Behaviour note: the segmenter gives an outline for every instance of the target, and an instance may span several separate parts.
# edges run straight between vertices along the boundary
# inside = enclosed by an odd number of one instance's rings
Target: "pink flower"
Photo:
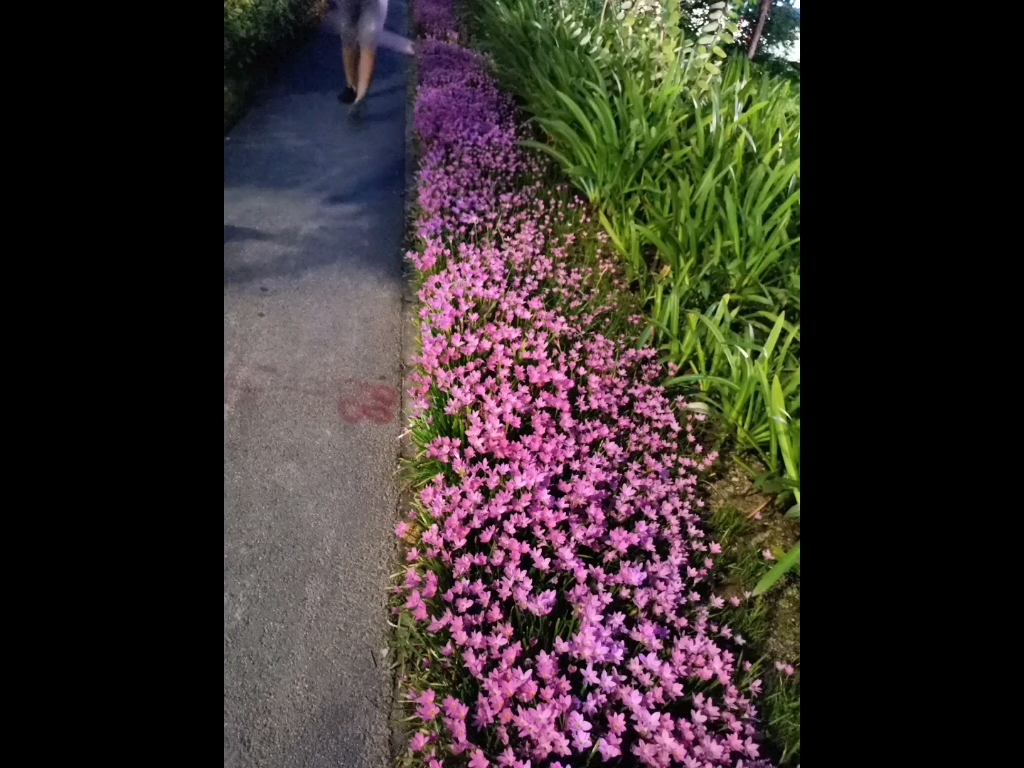
[[[770,561],[774,561],[776,559],[774,555],[769,548],[765,548],[761,553],[763,558]]]
[[[753,736],[756,711],[734,681],[739,663],[723,644],[730,631],[711,622],[705,597],[719,543],[709,541],[700,516],[699,478],[718,455],[698,447],[698,415],[659,386],[665,373],[654,348],[632,348],[646,320],[637,314],[635,332],[611,326],[618,300],[628,289],[625,273],[605,234],[587,223],[593,212],[583,201],[552,193],[541,182],[547,163],[521,149],[513,104],[498,90],[479,56],[452,43],[456,30],[451,0],[418,0],[413,9],[428,39],[417,49],[419,79],[413,124],[421,149],[417,178],[416,248],[407,257],[420,272],[420,349],[409,392],[415,416],[433,429],[430,444],[418,446],[444,469],[423,487],[408,520],[426,524],[407,562],[431,561],[430,570],[415,564],[398,592],[421,629],[437,635],[442,654],[427,674],[474,679],[477,701],[444,700],[438,748],[469,755],[472,768],[490,765],[468,738],[471,727],[483,743],[503,745],[500,768],[551,767],[596,743],[604,762],[631,751],[648,766],[722,764],[740,736]],[[694,708],[693,720],[669,717],[700,680],[721,682]],[[555,639],[524,631],[529,614],[551,626],[571,615],[574,627]],[[416,697],[420,717],[438,720],[437,702],[425,693]],[[600,244],[592,261],[583,264],[574,241]],[[426,605],[438,596],[442,581],[445,614],[432,617]],[[711,597],[710,608],[725,607],[722,598]]]
[[[602,761],[606,762],[614,757],[620,756],[622,753],[619,744],[613,744],[604,738],[600,738],[597,743],[598,745],[598,750],[602,756]]]
[[[408,526],[404,521],[398,523],[395,528],[395,533],[396,537],[400,538],[404,538],[408,530]]]
[[[621,713],[609,713],[607,717],[610,732],[616,735],[620,735],[624,733],[626,729],[625,715]]]
[[[429,738],[424,732],[417,732],[412,738],[410,742],[410,751],[415,753],[420,751],[427,745]]]
[[[438,578],[434,572],[428,571],[426,575],[426,584],[422,591],[423,599],[430,599],[434,597],[436,593],[438,585]]]
[[[795,669],[792,665],[786,664],[776,661],[775,663],[775,667],[778,671],[783,672],[788,676],[792,676],[795,672]]]
[[[578,752],[582,752],[588,749],[592,746],[591,736],[586,731],[577,731],[572,734],[572,744]]]
[[[592,725],[588,722],[577,712],[570,712],[566,721],[566,726],[571,732],[582,731],[591,731]]]
[[[418,696],[415,695],[411,697],[413,701],[418,703],[417,714],[420,718],[426,722],[433,720],[440,712],[439,708],[434,704],[435,696],[435,692],[428,689]]]

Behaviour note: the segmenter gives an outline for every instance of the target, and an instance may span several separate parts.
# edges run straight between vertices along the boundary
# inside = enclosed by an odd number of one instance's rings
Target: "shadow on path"
[[[225,139],[225,285],[246,283],[267,278],[284,277],[331,266],[372,272],[387,280],[400,280],[405,172],[404,144],[407,64],[404,56],[388,50],[379,51],[375,78],[360,122],[349,121],[347,108],[335,100],[344,83],[339,38],[324,26],[258,95],[254,106]],[[402,3],[392,1],[391,18]]]

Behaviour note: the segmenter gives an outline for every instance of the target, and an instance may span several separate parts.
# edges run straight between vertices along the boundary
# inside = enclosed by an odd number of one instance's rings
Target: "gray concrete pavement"
[[[394,473],[400,446],[401,317],[405,115],[407,59],[383,50],[362,124],[351,125],[335,97],[344,84],[338,38],[325,28],[278,76],[225,141],[225,490],[224,763],[226,768],[313,766],[373,768],[389,764],[391,680],[379,655],[386,642],[386,591],[395,556],[393,531],[398,497]],[[406,0],[390,0],[389,28],[405,33]]]

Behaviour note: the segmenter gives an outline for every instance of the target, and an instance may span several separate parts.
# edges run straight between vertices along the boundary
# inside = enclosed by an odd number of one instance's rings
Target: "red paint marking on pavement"
[[[269,391],[293,392],[298,395],[319,398],[337,399],[339,417],[343,422],[353,424],[365,423],[388,424],[396,420],[400,401],[399,391],[393,386],[381,381],[342,380],[337,387],[324,386],[315,380],[301,378],[290,381],[284,380],[276,367],[262,364],[253,365],[232,363],[225,372],[225,420],[232,413],[240,409],[258,405]]]
[[[399,401],[398,392],[393,386],[378,382],[358,382],[350,381],[343,384],[343,393],[339,399],[339,416],[343,422],[354,424],[368,422],[379,424],[389,424],[396,418]]]

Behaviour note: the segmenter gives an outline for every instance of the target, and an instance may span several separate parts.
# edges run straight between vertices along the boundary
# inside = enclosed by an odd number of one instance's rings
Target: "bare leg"
[[[365,97],[369,89],[374,74],[375,64],[375,56],[376,52],[374,48],[360,47],[359,52],[358,84],[356,96],[356,103],[361,102]]]
[[[343,61],[345,76],[348,86],[355,90],[357,86],[358,80],[360,49],[358,45],[348,46],[343,46]]]

